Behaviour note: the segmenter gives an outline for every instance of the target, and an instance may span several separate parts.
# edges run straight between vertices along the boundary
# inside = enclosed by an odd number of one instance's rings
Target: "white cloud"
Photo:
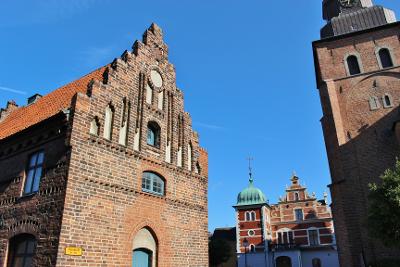
[[[224,128],[224,127],[212,124],[205,123],[199,122],[194,122],[193,124],[200,127],[216,130],[223,130]]]
[[[6,87],[4,87],[0,86],[0,90],[10,92],[12,93],[24,95],[28,93],[25,91],[14,89]]]

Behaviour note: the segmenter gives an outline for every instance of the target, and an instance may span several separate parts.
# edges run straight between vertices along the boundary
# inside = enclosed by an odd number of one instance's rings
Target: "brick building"
[[[329,160],[332,181],[330,188],[333,201],[332,211],[334,216],[340,261],[342,266],[363,266],[380,259],[394,257],[400,253],[384,247],[378,240],[371,240],[365,227],[368,207],[368,183],[379,181],[379,176],[388,168],[394,166],[395,158],[399,156],[399,128],[397,123],[400,118],[399,112],[400,86],[400,50],[399,37],[400,23],[396,22],[393,11],[373,4],[371,0],[323,0],[323,17],[327,22],[321,31],[321,40],[313,42],[313,48],[317,81],[323,113],[321,121]]]
[[[199,146],[198,135],[192,129],[190,115],[184,111],[183,94],[176,84],[174,67],[168,60],[168,46],[164,43],[161,29],[153,23],[143,36],[143,41],[135,41],[132,51],[126,51],[111,63],[42,97],[38,95],[31,97],[27,105],[18,107],[14,101],[9,101],[6,108],[1,110],[0,121],[0,266],[14,267],[29,266],[125,266],[157,266],[161,267],[178,266],[208,266],[207,172],[208,166],[206,151]]]
[[[333,222],[330,209],[327,205],[326,194],[323,200],[317,200],[315,193],[309,194],[306,187],[301,185],[298,177],[294,174],[291,179],[291,185],[286,188],[285,195],[279,199],[278,204],[270,204],[261,190],[254,186],[252,178],[250,174],[249,186],[240,192],[235,206],[237,223],[237,251],[239,267],[271,266],[276,267],[299,267],[303,266],[318,267],[338,267],[339,265],[336,247]]]

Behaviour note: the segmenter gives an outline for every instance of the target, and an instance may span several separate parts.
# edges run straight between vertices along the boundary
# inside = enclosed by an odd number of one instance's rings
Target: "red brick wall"
[[[23,133],[0,141],[0,219],[3,225],[0,225],[0,266],[3,266],[7,256],[9,240],[18,234],[27,233],[34,235],[37,240],[36,256],[32,259],[34,266],[55,266],[63,208],[68,161],[68,148],[65,144],[65,130],[63,119],[59,117],[47,121]],[[38,193],[27,196],[22,196],[26,169],[30,155],[40,150],[44,150],[44,168]]]
[[[333,211],[341,265],[346,266],[360,266],[360,259],[363,251],[367,261],[398,255],[398,251],[393,251],[385,247],[378,241],[369,239],[365,226],[368,204],[368,183],[376,182],[384,170],[392,166],[400,151],[395,135],[392,131],[393,123],[399,119],[399,112],[398,108],[400,95],[400,68],[396,66],[400,61],[400,48],[398,34],[400,25],[398,23],[364,33],[355,33],[351,35],[314,43],[314,53],[316,62],[317,80],[323,112],[322,125],[326,144],[332,179],[331,192],[333,200]],[[364,70],[363,74],[348,77],[344,63],[345,56],[350,53],[358,53]],[[389,69],[381,70],[375,52],[378,47],[390,47],[395,63],[395,67]],[[385,93],[391,94],[393,101],[393,108],[383,108],[382,98]],[[381,104],[380,108],[376,110],[371,110],[368,101],[371,96],[377,96]]]
[[[68,181],[57,266],[130,266],[132,259],[132,243],[136,233],[144,227],[150,228],[156,237],[158,248],[157,258],[159,267],[176,266],[208,266],[207,201],[207,153],[198,146],[197,134],[191,129],[191,117],[184,111],[182,91],[176,87],[174,66],[167,61],[168,47],[163,43],[161,30],[155,25],[145,33],[143,42],[136,42],[134,51],[126,53],[112,64],[104,81],[96,82],[92,85],[90,96],[80,94],[76,97],[73,107],[73,124],[71,128],[70,142],[72,150]],[[151,68],[155,68],[163,75],[164,110],[158,110],[156,95],[152,106],[145,102],[145,89]],[[165,177],[166,189],[165,196],[157,196],[142,192],[142,171],[153,171]],[[118,145],[118,138],[122,109],[123,97],[130,101],[132,107],[130,118],[127,146]],[[147,121],[156,121],[161,128],[160,148],[149,147],[146,142]],[[111,102],[115,110],[111,142],[103,138],[104,114],[106,106]],[[82,247],[84,251],[81,257],[66,256],[63,252],[68,245]],[[100,119],[100,136],[96,137],[89,134],[90,121],[96,116]],[[192,170],[188,172],[186,148],[190,141],[193,145]],[[135,128],[141,132],[140,151],[133,150]],[[165,162],[167,139],[172,141],[172,163]],[[183,148],[183,167],[177,167],[177,150],[181,143]],[[194,166],[199,161],[201,172],[197,175]]]

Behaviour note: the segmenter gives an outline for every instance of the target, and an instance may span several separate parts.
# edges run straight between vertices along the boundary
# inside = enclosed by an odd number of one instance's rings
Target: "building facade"
[[[330,188],[333,201],[332,210],[335,221],[338,248],[341,266],[367,266],[372,262],[385,258],[393,258],[400,253],[386,248],[377,240],[369,239],[366,224],[368,204],[369,183],[378,182],[381,174],[387,169],[394,166],[395,160],[399,155],[400,149],[398,141],[399,131],[397,124],[399,119],[400,79],[400,49],[399,38],[400,26],[391,10],[373,4],[371,0],[352,0],[348,1],[332,0],[323,0],[323,16],[327,22],[321,31],[321,40],[313,42],[313,48],[317,82],[323,113],[321,120],[329,162],[332,182]]]
[[[285,195],[279,199],[278,204],[269,204],[262,191],[254,186],[251,176],[249,186],[238,195],[237,203],[234,207],[236,211],[237,226],[237,251],[239,267],[256,267],[260,266],[275,267],[300,267],[304,266],[317,267],[339,267],[333,221],[330,209],[327,205],[326,194],[323,200],[317,200],[315,193],[309,194],[306,187],[301,185],[297,176],[293,175],[291,179],[291,185],[286,188]]]
[[[168,61],[168,46],[164,43],[161,29],[153,23],[143,36],[143,40],[134,42],[133,51],[126,51],[111,63],[44,96],[34,95],[26,106],[18,107],[15,102],[9,101],[6,108],[1,110],[0,121],[0,266],[10,267],[33,266],[125,266],[145,267],[194,266],[208,266],[207,174],[208,170],[207,152],[199,146],[198,134],[192,130],[190,115],[184,111],[183,93],[176,85],[174,66]]]

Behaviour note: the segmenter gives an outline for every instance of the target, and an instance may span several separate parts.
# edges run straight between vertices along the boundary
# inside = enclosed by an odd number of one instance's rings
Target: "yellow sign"
[[[83,250],[82,248],[78,247],[66,247],[65,250],[65,255],[76,256],[82,256]]]

